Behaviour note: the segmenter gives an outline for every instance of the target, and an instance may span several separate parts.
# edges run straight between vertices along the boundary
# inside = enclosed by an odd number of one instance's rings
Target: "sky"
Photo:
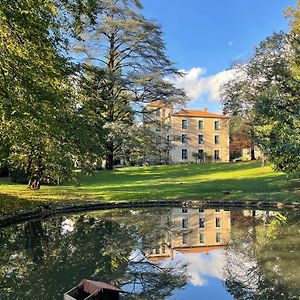
[[[186,108],[195,109],[207,108],[212,112],[221,112],[221,106],[219,92],[220,85],[233,77],[233,73],[229,69],[233,62],[239,60],[245,61],[253,52],[254,47],[274,32],[289,30],[288,21],[284,15],[283,10],[289,6],[296,6],[296,0],[177,0],[142,0],[144,7],[144,15],[162,26],[167,49],[167,53],[170,59],[175,62],[178,69],[184,70],[187,75],[182,78],[174,79],[174,85],[184,89],[191,100]]]

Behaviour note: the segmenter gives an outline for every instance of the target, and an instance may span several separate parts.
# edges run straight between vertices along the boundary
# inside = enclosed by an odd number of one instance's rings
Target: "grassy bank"
[[[245,163],[225,163],[198,165],[178,165],[168,166],[124,168],[113,171],[104,171],[98,172],[91,176],[85,176],[78,174],[80,184],[76,186],[42,186],[39,191],[31,191],[24,185],[11,184],[8,179],[0,179],[0,215],[8,215],[33,209],[45,204],[58,205],[72,205],[76,203],[86,203],[102,201],[114,201],[165,200],[181,199],[188,200],[195,199],[224,200],[249,200],[272,201],[295,201],[300,200],[300,185],[299,181],[288,182],[284,173],[274,172],[269,166],[261,167],[259,162],[249,162]],[[223,195],[223,191],[229,191],[230,195]]]

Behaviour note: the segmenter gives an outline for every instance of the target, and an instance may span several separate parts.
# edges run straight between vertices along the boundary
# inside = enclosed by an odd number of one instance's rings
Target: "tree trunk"
[[[251,148],[251,160],[256,160],[255,153],[255,149],[253,145]]]
[[[39,190],[40,188],[40,180],[34,179],[32,180],[30,180],[28,184],[28,188],[32,189],[33,190]]]
[[[106,169],[111,170],[113,170],[114,156],[114,154],[113,143],[109,143],[107,147],[106,162]]]
[[[33,171],[32,172],[29,177],[30,178],[28,184],[28,188],[32,189],[33,190],[39,190],[42,181],[45,168],[43,165],[39,164],[37,168]]]

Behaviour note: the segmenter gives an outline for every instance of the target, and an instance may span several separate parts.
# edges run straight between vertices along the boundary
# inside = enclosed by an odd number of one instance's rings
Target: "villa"
[[[181,110],[175,113],[172,105],[168,106],[159,101],[155,101],[143,108],[147,113],[144,117],[144,122],[159,134],[170,142],[169,155],[171,163],[216,161],[229,162],[229,118],[224,115],[209,112],[207,109],[201,110]]]

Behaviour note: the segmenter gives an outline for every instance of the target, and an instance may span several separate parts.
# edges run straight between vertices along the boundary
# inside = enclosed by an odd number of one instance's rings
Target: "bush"
[[[11,170],[10,171],[10,178],[12,182],[17,183],[24,184],[28,183],[28,177],[25,171],[23,170],[17,169],[13,169]]]
[[[5,177],[9,176],[9,171],[8,167],[0,164],[0,177]]]

